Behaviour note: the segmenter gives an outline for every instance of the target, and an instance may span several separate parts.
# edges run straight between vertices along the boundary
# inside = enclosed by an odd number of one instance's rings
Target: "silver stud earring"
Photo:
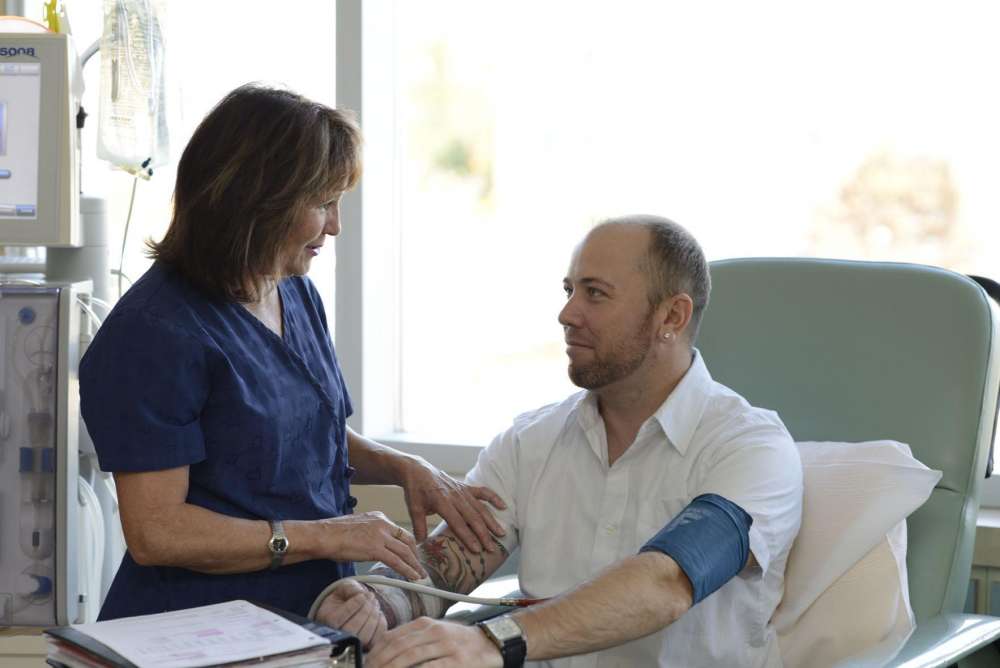
[[[663,335],[663,339],[666,340],[670,340],[672,336],[672,333],[670,332],[665,332]]]

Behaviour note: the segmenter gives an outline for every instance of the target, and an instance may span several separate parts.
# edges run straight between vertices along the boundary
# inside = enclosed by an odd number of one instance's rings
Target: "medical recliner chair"
[[[909,444],[916,459],[944,474],[928,501],[907,519],[910,599],[919,626],[891,665],[909,668],[958,665],[964,667],[1000,665],[1000,618],[962,614],[969,583],[979,501],[995,425],[1000,367],[1000,311],[976,282],[949,271],[917,265],[811,259],[752,259],[712,262],[713,291],[697,343],[715,379],[746,397],[752,404],[777,410],[796,441],[857,441],[892,439]]]

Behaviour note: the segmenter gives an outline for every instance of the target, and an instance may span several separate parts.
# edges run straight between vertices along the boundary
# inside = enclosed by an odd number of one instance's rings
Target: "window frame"
[[[337,239],[335,318],[334,335],[340,363],[353,399],[354,413],[347,422],[352,429],[406,453],[422,456],[436,466],[456,475],[464,475],[474,464],[483,445],[443,443],[433,438],[420,438],[399,430],[401,412],[400,311],[398,176],[395,170],[395,131],[397,101],[393,87],[395,16],[391,0],[341,0],[336,7],[336,106],[356,111],[363,128],[365,143],[364,176],[357,188],[343,197],[341,208],[342,231]]]

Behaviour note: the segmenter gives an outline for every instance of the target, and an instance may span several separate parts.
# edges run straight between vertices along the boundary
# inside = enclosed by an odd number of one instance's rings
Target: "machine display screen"
[[[29,220],[37,218],[40,135],[41,63],[0,62],[0,221],[7,219]]]

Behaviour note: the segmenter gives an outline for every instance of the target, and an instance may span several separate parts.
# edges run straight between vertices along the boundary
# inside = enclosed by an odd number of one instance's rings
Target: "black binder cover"
[[[138,668],[135,665],[104,644],[70,626],[44,630],[45,634],[71,645],[82,650],[99,661],[109,663],[117,668]],[[46,660],[50,665],[59,666],[64,664]]]

